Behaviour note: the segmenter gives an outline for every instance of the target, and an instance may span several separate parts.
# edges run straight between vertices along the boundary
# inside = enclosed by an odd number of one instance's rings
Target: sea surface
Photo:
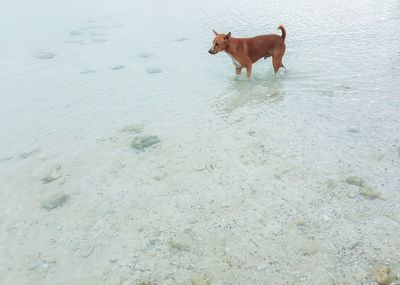
[[[250,1],[72,0],[54,1],[0,0],[0,284],[166,284],[375,284],[373,268],[382,264],[400,274],[400,2],[396,0],[380,1],[305,1]],[[224,53],[209,55],[214,29],[221,33],[231,32],[234,38],[281,32],[277,28],[281,23],[287,28],[286,52],[283,58],[284,68],[274,75],[271,59],[261,60],[253,66],[253,78],[249,81],[244,73],[237,77],[231,59]]]

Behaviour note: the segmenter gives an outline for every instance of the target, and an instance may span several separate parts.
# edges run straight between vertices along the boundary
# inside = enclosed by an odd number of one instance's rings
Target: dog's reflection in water
[[[255,76],[252,81],[236,79],[231,81],[231,83],[226,92],[221,96],[217,105],[219,111],[225,114],[231,113],[242,107],[250,107],[273,103],[281,101],[284,96],[284,92],[280,83],[276,80],[266,80],[265,77],[259,79]]]

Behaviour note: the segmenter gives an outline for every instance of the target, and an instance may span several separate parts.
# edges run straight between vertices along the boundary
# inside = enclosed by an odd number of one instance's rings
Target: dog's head
[[[213,44],[211,48],[210,48],[208,52],[211,54],[216,54],[219,52],[224,50],[227,44],[231,37],[231,32],[227,33],[226,35],[224,34],[220,34],[213,30],[215,36],[213,40]]]

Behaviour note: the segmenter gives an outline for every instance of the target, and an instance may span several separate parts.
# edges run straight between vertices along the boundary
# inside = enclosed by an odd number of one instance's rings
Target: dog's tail
[[[286,37],[286,30],[284,26],[283,25],[279,25],[278,28],[279,29],[282,31],[282,36],[281,36],[284,41]]]

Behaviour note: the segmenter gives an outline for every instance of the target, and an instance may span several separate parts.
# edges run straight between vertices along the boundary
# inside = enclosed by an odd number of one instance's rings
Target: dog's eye
[[[218,43],[214,44],[217,46],[220,44]]]

